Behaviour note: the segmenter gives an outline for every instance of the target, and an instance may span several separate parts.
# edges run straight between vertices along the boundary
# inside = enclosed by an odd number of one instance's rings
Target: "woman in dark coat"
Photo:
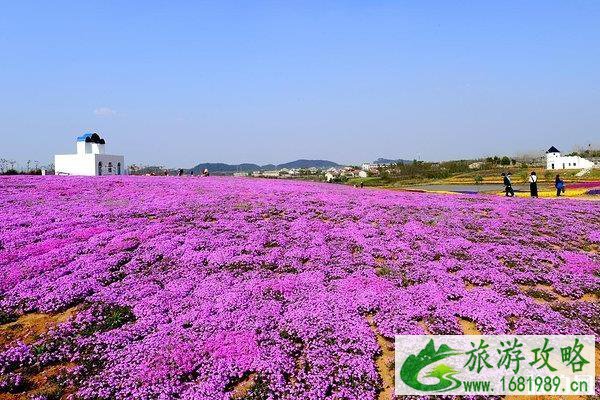
[[[504,173],[504,171],[501,175],[503,178],[503,183],[505,187],[505,196],[509,196],[512,197],[514,196],[514,192],[510,178],[510,173]]]
[[[535,172],[533,171],[532,171],[529,178],[530,190],[531,197],[533,197],[537,198],[538,196],[537,176]]]
[[[561,176],[557,174],[555,180],[555,186],[557,190],[557,197],[561,196],[561,193],[563,193],[564,195],[565,189],[564,181],[559,177]]]

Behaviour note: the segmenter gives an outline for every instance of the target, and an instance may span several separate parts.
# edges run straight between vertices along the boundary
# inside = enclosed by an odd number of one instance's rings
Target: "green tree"
[[[502,157],[502,158],[500,162],[501,165],[510,165],[511,163],[511,161],[509,157],[506,156]]]

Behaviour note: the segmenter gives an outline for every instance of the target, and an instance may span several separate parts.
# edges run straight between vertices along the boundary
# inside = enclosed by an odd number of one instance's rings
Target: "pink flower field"
[[[442,195],[352,188],[340,185],[240,178],[86,177],[0,177],[0,398],[55,399],[390,399],[393,391],[393,338],[395,334],[503,334],[600,334],[600,203],[565,199],[509,199],[485,195]]]

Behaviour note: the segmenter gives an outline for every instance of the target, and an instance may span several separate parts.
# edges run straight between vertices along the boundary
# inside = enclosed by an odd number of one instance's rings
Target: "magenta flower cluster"
[[[0,323],[12,321],[27,313],[57,313],[74,307],[75,315],[33,343],[15,342],[0,351],[0,374],[10,374],[13,387],[29,369],[64,363],[75,365],[67,379],[80,399],[218,399],[235,397],[241,382],[250,381],[247,398],[296,399],[376,399],[383,386],[376,360],[382,352],[376,335],[392,340],[395,334],[462,334],[461,321],[470,321],[483,334],[600,334],[600,308],[597,301],[600,290],[600,203],[562,199],[512,199],[483,195],[443,195],[350,188],[346,186],[290,181],[235,178],[89,177],[0,177]]]
[[[600,187],[600,182],[596,181],[591,181],[587,182],[577,182],[569,183],[569,187],[573,189],[577,188],[578,189],[592,188],[596,188]]]

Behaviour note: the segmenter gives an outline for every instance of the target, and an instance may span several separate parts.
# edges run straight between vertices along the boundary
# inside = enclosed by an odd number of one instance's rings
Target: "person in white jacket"
[[[532,197],[537,198],[538,196],[537,176],[535,171],[532,171],[529,177],[530,192],[531,196]]]

